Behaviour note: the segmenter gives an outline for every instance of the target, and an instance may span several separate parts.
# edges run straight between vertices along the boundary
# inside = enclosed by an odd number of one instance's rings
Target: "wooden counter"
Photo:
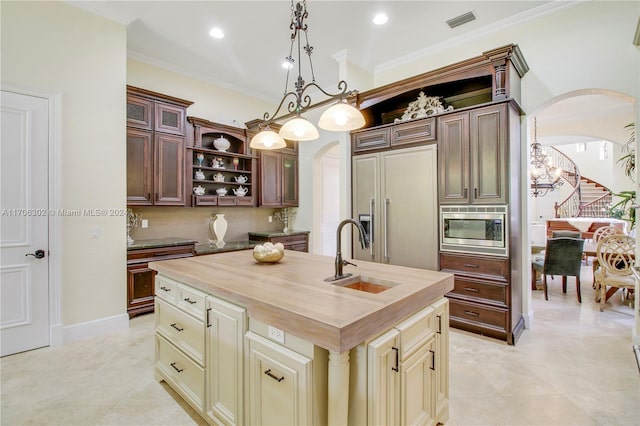
[[[453,289],[453,274],[360,261],[356,261],[358,267],[345,266],[344,272],[391,281],[399,284],[378,294],[340,287],[323,280],[334,274],[334,258],[287,250],[283,260],[277,264],[260,264],[255,262],[250,251],[242,251],[149,263],[149,267],[169,277],[197,288],[205,292],[244,306],[247,310],[247,315],[288,332],[328,350],[342,354],[364,341],[382,332]]]

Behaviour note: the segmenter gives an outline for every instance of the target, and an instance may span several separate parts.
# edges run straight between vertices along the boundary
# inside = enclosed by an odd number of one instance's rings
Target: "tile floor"
[[[640,375],[632,352],[631,335],[634,314],[617,293],[602,314],[593,302],[589,268],[584,266],[582,306],[577,304],[573,279],[569,279],[568,294],[562,294],[559,282],[551,282],[548,302],[540,290],[533,293],[534,327],[525,331],[516,346],[455,330],[451,334],[450,361],[450,420],[447,425],[640,425]],[[197,425],[206,423],[165,384],[155,382],[153,372],[153,315],[132,318],[129,330],[58,347],[40,349],[1,358],[1,400],[0,423],[6,425]]]

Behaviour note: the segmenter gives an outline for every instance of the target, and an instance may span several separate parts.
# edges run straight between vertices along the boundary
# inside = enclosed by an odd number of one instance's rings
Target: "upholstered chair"
[[[571,276],[575,277],[578,302],[581,303],[580,275],[584,244],[584,240],[579,238],[560,237],[558,238],[551,238],[547,240],[544,259],[540,260],[534,260],[532,263],[532,280],[535,280],[535,271],[541,272],[543,279],[543,287],[545,296],[545,300],[548,300],[547,275],[557,275],[562,277],[562,285],[563,293],[566,293],[567,280],[567,276]]]

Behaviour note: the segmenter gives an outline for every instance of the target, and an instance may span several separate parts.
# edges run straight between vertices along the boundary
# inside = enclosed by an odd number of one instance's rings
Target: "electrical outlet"
[[[100,235],[100,227],[94,226],[96,227],[91,227],[91,231],[90,229],[91,234],[91,238],[96,239],[98,239]]]
[[[270,326],[268,326],[268,337],[282,344],[284,344],[285,340],[285,333],[284,331],[274,327]]]
[[[148,219],[142,219],[141,222],[141,228],[148,228]]]
[[[272,223],[273,218],[270,214],[270,216],[268,216],[268,222],[271,223]]]

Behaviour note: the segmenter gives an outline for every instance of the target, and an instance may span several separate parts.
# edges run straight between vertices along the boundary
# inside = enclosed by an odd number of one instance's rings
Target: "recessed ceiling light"
[[[379,13],[375,15],[373,19],[373,23],[377,25],[381,25],[385,24],[388,20],[388,16],[386,14],[382,13]]]
[[[224,38],[224,32],[219,28],[212,28],[209,33],[213,38],[220,39]]]

